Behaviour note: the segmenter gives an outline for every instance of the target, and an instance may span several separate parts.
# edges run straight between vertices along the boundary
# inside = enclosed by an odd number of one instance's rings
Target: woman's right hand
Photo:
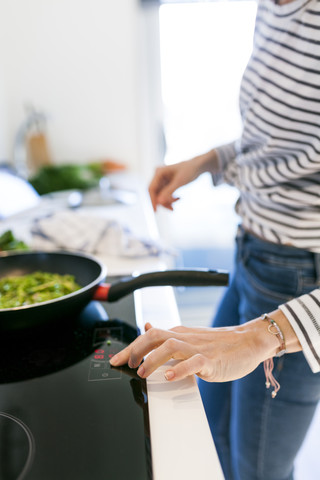
[[[216,155],[214,150],[186,161],[171,165],[163,166],[157,168],[149,187],[149,193],[154,211],[156,211],[158,204],[170,210],[173,210],[173,203],[180,199],[174,195],[174,192],[179,188],[193,181],[202,173],[213,170],[215,166]]]

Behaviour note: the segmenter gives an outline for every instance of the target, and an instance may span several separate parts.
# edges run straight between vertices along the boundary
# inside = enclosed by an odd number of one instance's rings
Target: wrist
[[[266,380],[266,388],[272,387],[271,397],[275,397],[280,388],[280,384],[273,374],[273,369],[274,365],[273,358],[287,352],[294,352],[302,350],[300,343],[290,323],[281,310],[276,310],[268,314],[264,314],[260,317],[242,326],[246,332],[249,328],[251,343],[251,347],[255,353],[256,359],[259,363],[263,362],[263,364]]]
[[[297,352],[303,350],[297,336],[294,331],[290,323],[287,318],[281,310],[278,309],[269,313],[268,316],[274,320],[280,329],[285,339],[286,350],[288,353],[292,353]]]
[[[246,323],[242,325],[243,330],[248,334],[251,339],[251,348],[255,351],[257,356],[260,363],[269,358],[276,356],[277,352],[279,349],[279,341],[276,336],[271,334],[268,330],[269,323],[260,317]]]
[[[272,323],[261,316],[243,325],[244,328],[252,333],[253,341],[259,353],[260,362],[270,358],[275,357],[283,347],[284,343],[286,352],[289,353],[297,352],[302,350],[300,343],[290,323],[281,310],[276,310],[269,313],[268,317],[276,323],[277,327],[273,328],[269,328]],[[283,343],[281,340],[281,336],[276,333],[278,333],[277,326],[283,335]]]
[[[217,154],[215,149],[214,149],[196,157],[195,158],[196,164],[197,162],[197,167],[199,174],[203,173],[208,172],[212,174],[217,173],[218,167],[218,159]]]

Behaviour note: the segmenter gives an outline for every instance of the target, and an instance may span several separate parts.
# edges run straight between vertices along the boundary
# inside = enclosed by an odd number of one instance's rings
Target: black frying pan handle
[[[111,285],[109,289],[107,301],[111,302],[116,301],[138,289],[146,287],[161,286],[191,286],[195,287],[214,286],[228,286],[229,274],[225,271],[220,270],[198,269],[184,270],[170,270],[153,272],[141,274],[135,277],[125,278]]]

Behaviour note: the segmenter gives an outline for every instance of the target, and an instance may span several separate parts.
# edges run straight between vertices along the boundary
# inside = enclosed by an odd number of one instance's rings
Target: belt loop
[[[237,261],[240,261],[241,258],[243,258],[244,247],[245,237],[245,232],[241,224],[238,227],[236,237],[236,246],[237,244],[236,255]]]
[[[320,253],[315,253],[314,256],[314,260],[316,276],[316,282],[319,286],[320,284]]]
[[[238,247],[241,247],[243,242],[244,232],[244,231],[242,227],[240,223],[237,228],[236,237],[236,239]]]
[[[239,224],[237,228],[236,238],[241,238],[241,239],[245,237],[245,231],[241,224]]]

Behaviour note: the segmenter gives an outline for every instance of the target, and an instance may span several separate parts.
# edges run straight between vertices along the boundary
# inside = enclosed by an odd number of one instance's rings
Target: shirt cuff
[[[304,295],[279,306],[280,309],[288,319],[298,338],[302,347],[303,352],[308,363],[313,372],[316,373],[320,371],[320,289],[316,289],[309,294]]]
[[[212,180],[214,185],[218,185],[226,181],[224,177],[224,173],[231,162],[233,162],[236,157],[236,141],[235,141],[228,144],[220,146],[215,148],[217,155],[218,163],[218,167],[219,173],[212,174]]]

